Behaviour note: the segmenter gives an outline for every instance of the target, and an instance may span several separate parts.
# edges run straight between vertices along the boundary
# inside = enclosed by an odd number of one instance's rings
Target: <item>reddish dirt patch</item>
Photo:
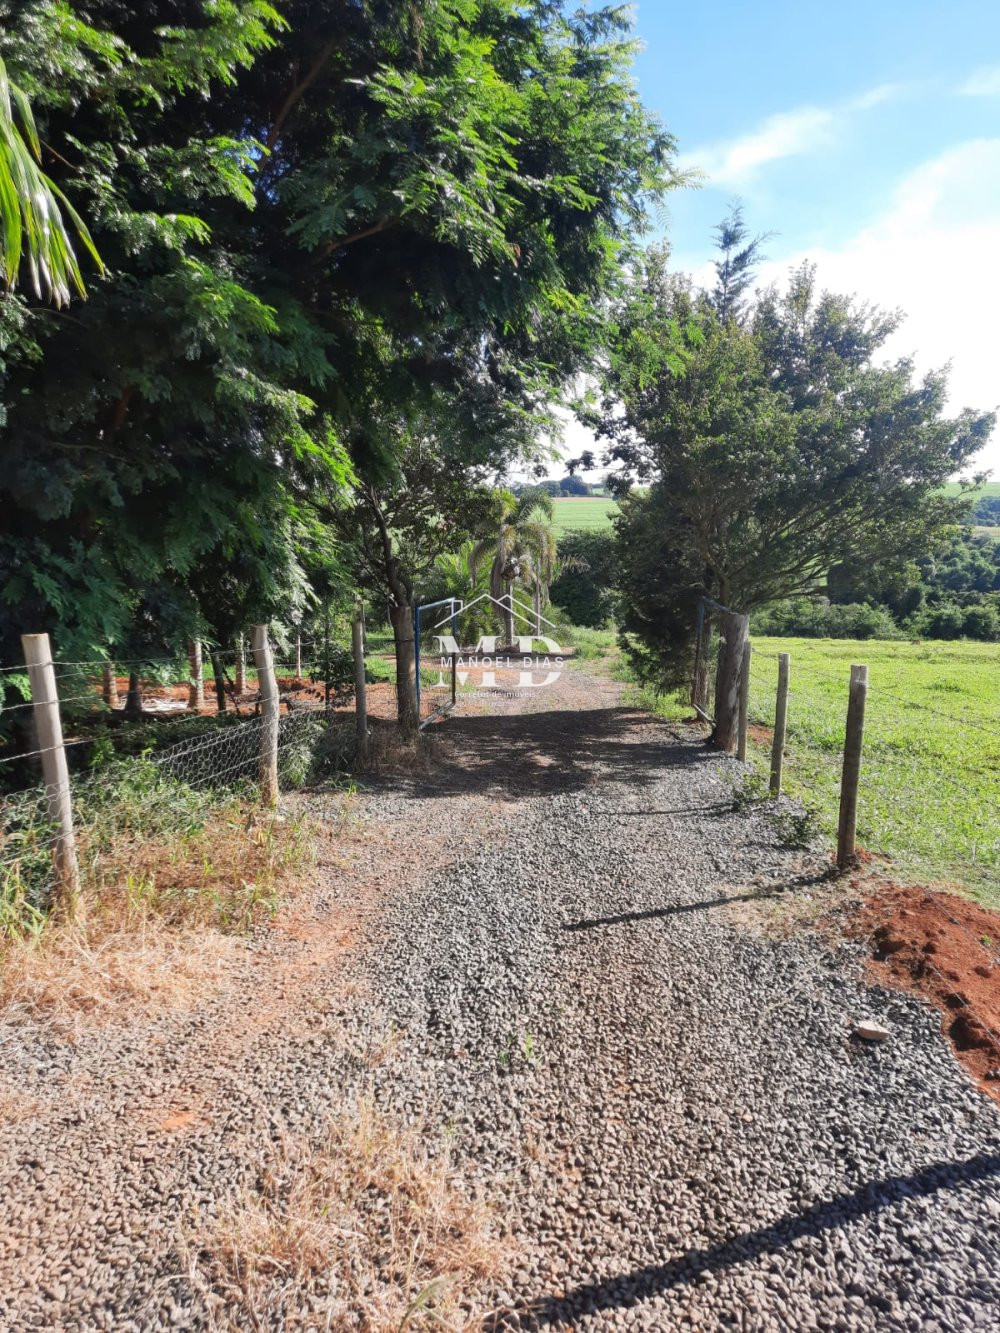
[[[169,1132],[188,1127],[196,1122],[198,1118],[196,1114],[192,1111],[185,1111],[173,1115],[162,1121],[159,1126],[162,1131]]]
[[[942,1015],[942,1026],[958,1057],[988,1095],[1000,1103],[1000,914],[950,893],[884,884],[865,903],[857,920],[857,932],[869,938],[873,949],[872,972],[881,984],[891,983],[929,998]]]

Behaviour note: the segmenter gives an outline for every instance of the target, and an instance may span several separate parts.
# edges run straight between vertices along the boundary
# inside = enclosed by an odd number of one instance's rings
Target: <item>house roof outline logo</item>
[[[543,622],[555,631],[556,627],[550,620],[540,614],[536,617],[535,612],[510,594],[498,599],[487,591],[466,604],[460,604],[455,612],[450,612],[433,627],[436,629],[450,622],[484,600],[488,600],[504,612],[511,611],[513,615],[533,629],[538,623]],[[536,632],[531,637],[542,637]],[[518,607],[524,609],[519,612]]]

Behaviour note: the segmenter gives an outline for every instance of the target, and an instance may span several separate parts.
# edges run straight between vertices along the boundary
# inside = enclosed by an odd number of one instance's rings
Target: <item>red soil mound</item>
[[[894,984],[928,998],[942,1014],[942,1026],[960,1060],[988,1094],[1000,1103],[1000,914],[950,893],[884,884],[865,902],[858,919],[858,931],[869,938],[873,949],[872,971],[880,984]]]

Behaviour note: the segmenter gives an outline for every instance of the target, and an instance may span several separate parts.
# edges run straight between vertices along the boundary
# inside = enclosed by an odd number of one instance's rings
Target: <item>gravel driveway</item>
[[[381,781],[359,799],[359,834],[319,885],[304,929],[269,933],[198,1013],[144,1021],[65,1044],[38,1030],[6,1034],[20,1086],[43,1102],[37,1114],[0,1130],[0,1253],[12,1278],[0,1295],[2,1328],[204,1328],[209,1310],[179,1271],[171,1239],[183,1214],[208,1209],[252,1172],[255,1152],[279,1131],[314,1132],[363,1078],[386,1110],[446,1127],[471,1185],[507,1220],[519,1259],[497,1302],[508,1328],[970,1329],[1000,1329],[1000,1112],[978,1093],[946,1047],[936,1015],[909,996],[864,988],[856,948],[813,928],[776,928],[823,892],[815,859],[782,846],[770,819],[732,810],[731,762],[709,757],[699,735],[620,707],[614,686],[578,671],[527,711],[458,716],[440,730],[442,755],[425,777]],[[851,1038],[852,1021],[868,1015],[892,1029],[886,1045],[866,1046]],[[167,1134],[162,1117],[179,1105],[192,1106],[190,1126]],[[393,1031],[392,1058],[373,1062],[364,1053]]]

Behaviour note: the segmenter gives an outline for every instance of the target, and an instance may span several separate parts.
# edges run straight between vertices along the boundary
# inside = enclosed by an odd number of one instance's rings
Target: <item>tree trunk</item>
[[[504,630],[506,638],[505,647],[511,647],[514,643],[513,588],[513,584],[509,581],[506,585],[504,612]]]
[[[103,699],[109,709],[118,709],[120,704],[114,663],[106,663],[103,669]]]
[[[245,638],[241,632],[236,638],[235,675],[235,691],[239,698],[246,692],[246,655]]]
[[[297,633],[295,644],[295,677],[297,681],[301,679],[302,675],[302,651],[301,636]]]
[[[212,665],[218,712],[223,715],[226,711],[225,675],[220,654],[217,649],[212,649],[210,655],[211,665]]]
[[[536,579],[534,586],[534,599],[535,629],[536,635],[541,636],[542,631],[541,624],[541,603],[542,599],[540,582]]]
[[[127,719],[131,721],[138,720],[142,715],[142,697],[140,685],[140,679],[138,673],[132,672],[129,677],[129,683],[124,712]]]
[[[726,612],[720,616],[720,647],[715,699],[715,728],[710,741],[714,747],[727,753],[735,752],[738,740],[741,673],[748,636],[749,620],[747,616]]]
[[[419,736],[419,716],[416,687],[416,668],[413,611],[408,603],[393,603],[390,607],[390,618],[393,630],[396,660],[396,683],[398,724],[404,739],[413,740]]]
[[[189,641],[188,652],[190,672],[188,705],[190,709],[201,710],[205,705],[202,660],[202,647],[200,641]]]

